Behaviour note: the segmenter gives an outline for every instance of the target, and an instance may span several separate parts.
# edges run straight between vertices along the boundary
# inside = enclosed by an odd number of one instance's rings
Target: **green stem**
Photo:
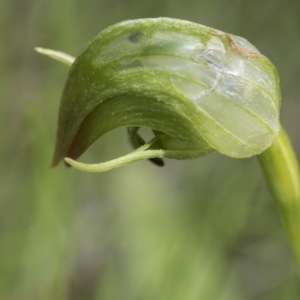
[[[284,130],[282,128],[270,147],[263,153],[259,157],[260,162],[269,185],[278,206],[286,232],[289,239],[290,245],[295,257],[298,268],[298,272],[300,276],[300,180],[298,162],[292,146],[288,137]]]

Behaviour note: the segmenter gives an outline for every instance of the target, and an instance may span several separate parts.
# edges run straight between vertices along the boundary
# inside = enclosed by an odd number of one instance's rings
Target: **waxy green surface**
[[[229,156],[239,158],[248,157],[262,152],[270,146],[279,129],[280,90],[278,76],[275,68],[269,60],[258,52],[256,48],[244,39],[210,28],[190,22],[165,18],[128,21],[116,24],[106,29],[93,39],[76,59],[71,67],[61,100],[56,148],[52,165],[56,165],[63,157],[77,158],[99,137],[109,131],[122,126],[133,126],[148,127],[168,135],[154,147],[172,150],[197,150],[203,155],[216,151]]]

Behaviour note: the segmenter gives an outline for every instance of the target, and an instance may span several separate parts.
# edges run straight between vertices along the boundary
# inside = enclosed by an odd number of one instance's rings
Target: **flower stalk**
[[[281,128],[280,132],[274,140],[272,144],[268,149],[258,156],[261,165],[266,179],[276,202],[288,238],[298,266],[298,272],[300,276],[300,179],[298,162],[292,146],[286,132]]]

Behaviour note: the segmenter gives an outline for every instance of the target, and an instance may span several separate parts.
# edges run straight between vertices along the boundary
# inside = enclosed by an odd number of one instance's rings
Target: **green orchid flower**
[[[76,58],[60,52],[39,48],[37,51],[72,66],[62,94],[59,116],[56,147],[53,159],[53,167],[63,159],[70,165],[83,171],[92,172],[103,172],[137,160],[149,159],[160,166],[164,163],[160,158],[188,159],[201,157],[215,151],[234,158],[246,158],[257,154],[281,213],[300,270],[300,185],[298,163],[288,138],[280,124],[279,117],[281,99],[278,74],[273,64],[245,39],[191,22],[167,18],[143,19],[122,22],[107,28],[94,38]],[[108,162],[89,165],[75,161],[103,134],[120,127],[127,127],[130,140],[136,150],[129,154]],[[146,127],[153,130],[155,137],[146,143],[138,132],[140,127]]]

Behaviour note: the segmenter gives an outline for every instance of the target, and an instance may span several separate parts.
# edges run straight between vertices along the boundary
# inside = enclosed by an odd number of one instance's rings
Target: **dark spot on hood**
[[[145,35],[141,32],[135,32],[131,34],[130,34],[128,38],[129,40],[130,41],[134,43],[135,43],[139,42],[143,37]]]

